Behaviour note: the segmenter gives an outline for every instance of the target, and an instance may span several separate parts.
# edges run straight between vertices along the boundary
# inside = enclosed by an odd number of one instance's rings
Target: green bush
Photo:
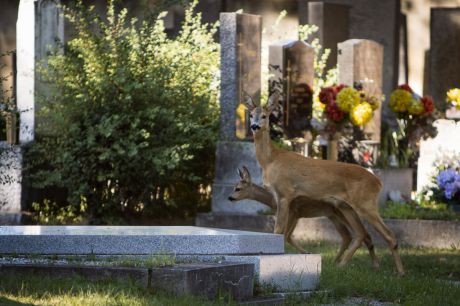
[[[65,8],[66,17],[75,29],[76,37],[66,44],[64,54],[56,53],[50,57],[46,69],[41,69],[42,78],[49,84],[49,93],[41,101],[37,120],[36,141],[28,152],[30,179],[34,188],[45,190],[51,187],[65,189],[67,199],[53,204],[53,211],[65,210],[83,214],[93,223],[104,223],[141,214],[158,217],[192,217],[199,209],[209,204],[209,186],[213,177],[214,151],[218,124],[218,91],[219,45],[212,40],[218,25],[202,24],[200,14],[192,14],[195,3],[187,10],[181,32],[174,38],[167,38],[160,13],[154,20],[127,20],[127,10],[116,11],[113,2],[109,0],[106,18],[102,18],[79,2],[74,9]],[[34,208],[39,211],[42,207],[37,203]]]

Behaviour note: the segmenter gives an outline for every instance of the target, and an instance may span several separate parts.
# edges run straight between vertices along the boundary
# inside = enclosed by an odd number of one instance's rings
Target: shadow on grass
[[[5,297],[0,296],[0,305],[11,306],[32,306],[35,304],[28,303],[24,303],[15,301]]]

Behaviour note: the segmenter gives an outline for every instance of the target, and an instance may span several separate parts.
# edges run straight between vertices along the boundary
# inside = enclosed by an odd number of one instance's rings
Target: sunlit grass
[[[380,260],[380,267],[377,271],[372,268],[370,258],[365,248],[361,248],[346,267],[342,268],[338,267],[333,261],[338,249],[336,245],[321,243],[307,243],[304,248],[312,253],[320,253],[322,257],[322,271],[319,289],[326,292],[317,295],[308,303],[314,305],[324,303],[340,304],[342,300],[348,297],[359,297],[405,305],[460,305],[460,285],[457,286],[450,281],[460,281],[460,249],[443,250],[401,247],[400,252],[407,276],[403,277],[397,275],[392,256],[389,250],[383,247],[377,248],[377,255]],[[296,253],[292,248],[286,247],[289,252]]]

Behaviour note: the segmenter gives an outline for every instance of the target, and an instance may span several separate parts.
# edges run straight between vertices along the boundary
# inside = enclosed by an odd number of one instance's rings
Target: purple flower
[[[452,169],[446,169],[448,170],[441,171],[436,178],[438,184],[441,189],[444,189],[444,193],[445,197],[449,200],[451,200],[460,189],[460,173],[459,173]]]
[[[441,171],[436,178],[438,184],[441,188],[445,188],[447,184],[452,183],[456,180],[456,178],[457,174],[455,170],[451,169],[446,169],[448,170]]]

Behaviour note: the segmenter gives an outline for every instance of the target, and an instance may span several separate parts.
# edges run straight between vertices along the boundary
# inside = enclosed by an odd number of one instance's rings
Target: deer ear
[[[243,103],[248,110],[251,111],[256,108],[256,106],[252,98],[247,92],[243,91]]]
[[[251,176],[249,170],[248,171],[247,167],[243,166],[243,171],[242,175],[243,173],[242,179],[243,179],[247,182],[251,182]]]
[[[276,91],[270,95],[267,102],[266,107],[266,109],[270,112],[271,112],[278,106],[279,98],[279,91]]]
[[[242,180],[243,178],[244,180],[244,175],[242,171],[238,168],[237,167],[238,174]]]

